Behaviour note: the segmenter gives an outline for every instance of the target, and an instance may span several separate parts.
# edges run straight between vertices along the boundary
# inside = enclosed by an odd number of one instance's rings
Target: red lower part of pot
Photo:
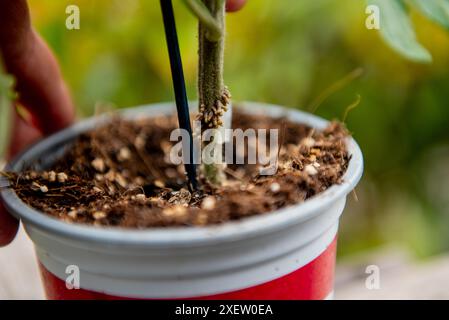
[[[301,268],[291,273],[271,281],[251,287],[230,292],[200,297],[185,297],[185,299],[192,299],[205,300],[209,299],[220,300],[322,300],[330,297],[333,291],[333,282],[335,266],[336,252],[336,238],[322,254]],[[72,300],[76,299],[83,300],[104,300],[133,299],[128,297],[114,296],[99,292],[82,289],[68,289],[64,280],[59,279],[40,264],[40,268],[43,282],[46,293],[48,299],[57,300]]]

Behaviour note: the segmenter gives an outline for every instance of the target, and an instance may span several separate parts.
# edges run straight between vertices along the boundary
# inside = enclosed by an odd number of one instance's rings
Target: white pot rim
[[[284,229],[307,220],[319,214],[352,191],[361,178],[363,171],[363,157],[359,147],[353,138],[349,137],[347,141],[347,146],[351,159],[342,183],[334,186],[302,203],[288,207],[272,212],[218,225],[202,227],[184,227],[154,228],[142,230],[127,229],[114,227],[109,228],[78,224],[70,224],[35,210],[24,203],[11,188],[1,188],[0,196],[9,212],[22,221],[25,226],[30,225],[45,232],[57,235],[64,239],[87,241],[114,246],[119,246],[173,248],[212,245],[218,243],[236,241],[248,238],[258,237]],[[111,119],[111,115],[84,120],[35,144],[20,155],[5,168],[6,171],[20,171],[27,164],[34,162],[39,159],[66,144],[81,133],[93,128],[102,122]],[[245,112],[255,114],[260,113],[275,117],[284,116],[292,121],[305,124],[318,129],[323,129],[327,125],[328,121],[308,113],[273,105],[254,102],[244,102],[238,104],[238,108]],[[125,117],[137,117],[157,115],[172,113],[175,109],[172,102],[144,106],[120,111]],[[8,183],[5,177],[0,177],[0,186]]]

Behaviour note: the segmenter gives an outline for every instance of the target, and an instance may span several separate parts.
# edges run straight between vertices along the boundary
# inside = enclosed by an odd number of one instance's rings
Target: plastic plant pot
[[[158,228],[143,230],[98,227],[66,223],[31,208],[21,201],[11,188],[2,188],[1,197],[10,213],[21,220],[28,234],[34,243],[41,270],[43,283],[49,299],[213,299],[327,299],[332,297],[338,225],[349,192],[355,187],[362,175],[363,169],[362,153],[354,140],[348,137],[347,147],[352,157],[342,183],[334,186],[302,203],[270,213],[216,226],[175,228]],[[60,156],[79,134],[98,126],[109,118],[106,116],[83,121],[38,143],[23,153],[7,166],[6,170],[19,172],[26,168],[44,169]],[[324,129],[329,122],[313,115],[282,107],[257,103],[242,103],[239,109],[247,113],[269,115],[275,117],[285,116],[291,121],[305,124],[318,129]],[[149,117],[175,112],[174,105],[166,103],[129,109],[122,112],[123,116],[128,118]],[[71,287],[66,281],[72,270],[79,270],[80,289]]]

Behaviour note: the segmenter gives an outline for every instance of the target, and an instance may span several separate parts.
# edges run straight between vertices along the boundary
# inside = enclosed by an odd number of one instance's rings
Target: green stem
[[[224,84],[223,75],[224,42],[225,30],[225,0],[183,0],[190,9],[199,19],[199,70],[198,83],[200,112],[198,118],[201,122],[201,135],[203,136],[205,130],[210,129],[218,129],[223,127],[222,115],[227,111],[231,96]],[[216,164],[203,164],[203,173],[208,182],[213,185],[220,185],[225,179],[224,171],[225,163],[220,163]],[[224,142],[212,141],[207,143],[203,143],[203,147],[207,146],[212,147],[214,156],[222,152]],[[222,137],[224,140],[224,130],[221,130]]]
[[[203,0],[203,3],[220,27],[221,32],[221,37],[212,41],[208,35],[208,26],[200,21],[199,28],[199,68],[198,87],[199,91],[200,119],[203,132],[208,129],[217,129],[223,125],[222,121],[222,117],[227,108],[229,103],[230,95],[224,84],[223,75],[224,42],[225,18],[225,0]],[[203,167],[203,173],[208,182],[214,185],[220,185],[223,181],[225,177],[223,172],[224,164],[205,164]],[[217,144],[217,152],[222,152],[222,144]],[[211,143],[217,143],[212,141]]]
[[[223,30],[220,25],[220,24],[211,13],[206,5],[200,0],[184,0],[185,3],[189,8],[197,17],[202,24],[207,27],[207,35],[210,41],[216,41],[220,39],[223,35]]]

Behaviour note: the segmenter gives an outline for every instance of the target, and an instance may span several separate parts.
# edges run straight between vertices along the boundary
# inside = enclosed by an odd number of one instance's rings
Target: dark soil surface
[[[169,140],[170,132],[178,126],[175,117],[163,117],[131,121],[116,118],[110,123],[80,137],[62,159],[46,172],[25,172],[18,174],[4,173],[12,180],[12,186],[25,203],[47,214],[71,223],[82,223],[100,226],[117,226],[129,228],[144,228],[170,226],[201,226],[220,223],[266,213],[301,202],[340,182],[350,160],[346,148],[345,139],[348,135],[344,127],[335,121],[323,131],[316,131],[306,126],[293,123],[284,118],[274,119],[263,116],[246,115],[235,109],[233,128],[279,128],[282,148],[279,152],[278,169],[274,176],[259,176],[258,165],[229,165],[226,170],[227,180],[222,187],[216,188],[203,184],[202,190],[192,193],[187,191],[183,166],[173,166],[168,159],[168,153],[172,144]]]

